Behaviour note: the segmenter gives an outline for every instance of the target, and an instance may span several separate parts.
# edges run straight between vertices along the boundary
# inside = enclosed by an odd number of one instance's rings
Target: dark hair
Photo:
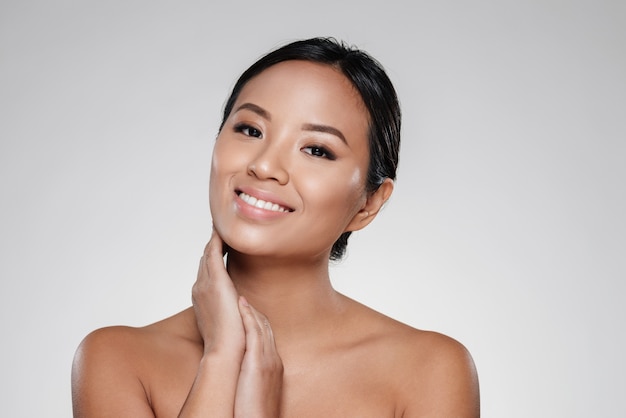
[[[401,117],[399,102],[394,88],[380,63],[363,51],[349,46],[332,38],[314,38],[292,42],[279,48],[262,57],[245,71],[237,81],[225,105],[220,130],[228,118],[243,87],[254,77],[273,65],[290,60],[302,60],[329,65],[341,71],[345,77],[349,79],[360,95],[369,113],[370,124],[369,129],[369,147],[370,159],[366,187],[368,194],[376,191],[386,178],[395,179],[399,156]],[[330,256],[330,260],[338,260],[343,257],[351,232],[344,232],[333,245]]]

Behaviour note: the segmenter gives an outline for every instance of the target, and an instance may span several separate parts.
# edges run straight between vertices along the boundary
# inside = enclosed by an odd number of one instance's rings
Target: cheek
[[[228,151],[228,146],[227,141],[218,137],[215,143],[212,155],[211,164],[211,177],[216,176],[226,168],[230,163],[228,158],[230,153]]]
[[[209,185],[209,199],[211,204],[211,208],[213,208],[213,202],[216,198],[217,190],[219,182],[219,175],[221,167],[215,151],[212,156],[210,172]],[[217,149],[217,143],[216,146]]]
[[[246,167],[244,155],[240,150],[233,149],[233,147],[227,139],[218,139],[214,146],[211,163],[210,178],[210,192],[213,193],[218,192],[219,188],[224,186],[223,181],[230,175],[243,167]]]
[[[354,168],[339,173],[329,170],[321,182],[318,174],[305,179],[304,187],[306,187],[308,196],[318,196],[314,200],[319,208],[325,210],[326,214],[329,209],[338,214],[344,214],[346,219],[351,219],[354,215],[362,206],[365,201],[364,185],[365,179],[361,169],[352,167]]]
[[[229,153],[222,141],[218,140],[215,145],[212,156],[209,183],[209,200],[211,212],[214,219],[217,214],[217,208],[222,196],[227,188],[227,184],[228,173],[232,171],[232,161],[229,161],[228,157]]]

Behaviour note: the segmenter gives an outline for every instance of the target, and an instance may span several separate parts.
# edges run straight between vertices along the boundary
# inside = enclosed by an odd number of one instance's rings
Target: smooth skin
[[[479,417],[478,381],[471,356],[460,343],[441,334],[417,330],[385,316],[333,290],[329,277],[328,259],[332,245],[341,232],[362,229],[373,220],[394,189],[389,179],[373,194],[364,190],[369,157],[367,138],[368,113],[349,81],[333,67],[301,61],[288,61],[272,66],[245,85],[215,144],[211,169],[210,198],[214,230],[202,258],[192,293],[193,308],[143,328],[117,327],[102,328],[85,337],[76,354],[72,375],[74,417],[446,417]],[[258,199],[272,204],[257,207]]]

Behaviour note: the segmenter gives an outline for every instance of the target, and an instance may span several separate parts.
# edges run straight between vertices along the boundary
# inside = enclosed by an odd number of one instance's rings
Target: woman
[[[73,370],[74,417],[409,417],[479,417],[477,379],[471,357],[460,343],[440,334],[417,330],[386,317],[336,292],[329,283],[328,260],[342,257],[349,234],[370,224],[391,194],[398,160],[400,112],[394,88],[379,64],[363,52],[351,49],[330,39],[317,38],[291,43],[261,58],[241,76],[225,106],[222,124],[214,147],[210,181],[210,204],[214,230],[203,255],[193,293],[193,307],[162,321],[143,328],[109,327],[89,334],[78,349]]]

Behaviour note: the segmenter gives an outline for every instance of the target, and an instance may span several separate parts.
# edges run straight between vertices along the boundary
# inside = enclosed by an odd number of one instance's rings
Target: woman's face
[[[368,137],[368,113],[358,93],[340,72],[329,66],[303,61],[286,61],[270,67],[249,81],[242,90],[216,141],[213,154],[210,183],[210,205],[214,226],[228,245],[239,252],[252,255],[326,257],[336,239],[345,231],[354,229],[357,215],[367,200],[365,183],[369,162]]]

